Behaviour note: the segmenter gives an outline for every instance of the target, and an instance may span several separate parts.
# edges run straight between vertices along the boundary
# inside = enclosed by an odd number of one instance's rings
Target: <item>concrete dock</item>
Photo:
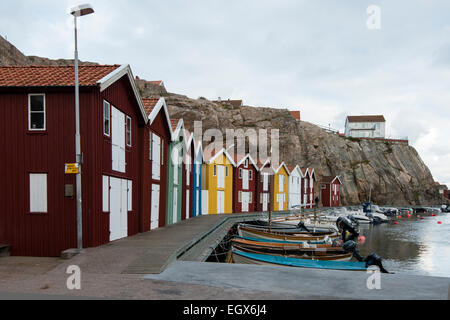
[[[226,234],[231,226],[240,221],[257,219],[261,214],[231,214],[202,216],[150,232],[126,238],[95,248],[89,248],[69,260],[57,258],[0,257],[0,292],[2,296],[26,294],[28,298],[38,297],[43,294],[47,296],[108,298],[127,299],[182,299],[193,300],[288,299],[448,299],[450,278],[410,276],[400,274],[390,275],[382,275],[381,290],[368,290],[366,284],[369,275],[363,272],[330,271],[294,268],[248,265],[236,265],[212,263],[203,263],[212,251]],[[81,290],[67,290],[67,267],[77,265],[81,271]]]

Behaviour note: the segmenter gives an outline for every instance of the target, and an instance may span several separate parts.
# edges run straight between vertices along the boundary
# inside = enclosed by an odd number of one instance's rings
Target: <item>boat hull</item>
[[[325,241],[328,239],[332,239],[340,237],[337,233],[332,233],[324,235],[318,236],[314,236],[306,234],[284,234],[257,229],[239,226],[238,229],[238,233],[240,237],[253,238],[268,240],[280,240],[294,242],[317,241]]]
[[[233,250],[232,254],[233,262],[239,264],[251,264],[264,265],[297,267],[306,268],[338,270],[355,271],[368,271],[365,262],[341,261],[313,260],[311,259],[301,259],[289,257],[276,256],[263,254],[251,253],[244,252],[237,250]]]

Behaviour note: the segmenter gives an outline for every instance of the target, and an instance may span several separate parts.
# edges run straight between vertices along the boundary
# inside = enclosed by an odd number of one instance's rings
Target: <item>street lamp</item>
[[[75,68],[75,106],[76,128],[75,144],[76,146],[76,162],[78,165],[78,172],[76,175],[76,190],[77,212],[77,245],[78,251],[81,251],[83,247],[82,236],[82,194],[81,175],[82,155],[81,151],[80,128],[79,99],[79,85],[78,62],[77,35],[77,18],[82,16],[94,13],[94,10],[91,5],[87,4],[77,6],[71,9],[70,12],[74,17],[75,46],[75,58],[74,62]]]

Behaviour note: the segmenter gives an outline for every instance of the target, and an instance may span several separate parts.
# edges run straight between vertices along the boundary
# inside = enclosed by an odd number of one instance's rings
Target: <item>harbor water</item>
[[[440,213],[433,217],[428,215],[423,217],[423,220],[415,215],[410,218],[400,218],[385,224],[360,226],[360,233],[366,237],[366,243],[358,245],[360,252],[364,256],[374,252],[383,257],[383,264],[387,270],[396,273],[446,277],[450,277],[450,213]]]

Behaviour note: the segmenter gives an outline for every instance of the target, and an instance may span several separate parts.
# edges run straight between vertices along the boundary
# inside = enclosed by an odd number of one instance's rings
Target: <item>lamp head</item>
[[[78,17],[91,14],[95,12],[94,11],[93,7],[89,4],[84,4],[72,8],[71,10],[70,8],[70,12],[73,16]]]

